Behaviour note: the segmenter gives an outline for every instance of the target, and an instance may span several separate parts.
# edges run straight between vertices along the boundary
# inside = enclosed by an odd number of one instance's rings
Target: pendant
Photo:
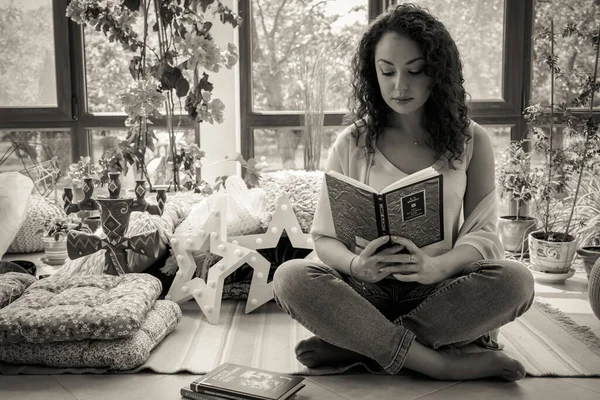
[[[415,146],[418,146],[418,143],[415,139],[413,143]]]

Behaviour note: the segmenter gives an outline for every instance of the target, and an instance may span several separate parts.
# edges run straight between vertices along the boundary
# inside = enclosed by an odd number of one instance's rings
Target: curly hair
[[[467,94],[463,85],[462,65],[458,49],[455,42],[444,25],[421,7],[409,3],[390,7],[387,11],[376,18],[368,27],[361,39],[352,60],[351,94],[349,104],[350,112],[346,117],[346,122],[365,125],[367,130],[357,129],[352,132],[358,146],[358,137],[366,131],[365,145],[367,153],[374,153],[373,141],[382,134],[387,121],[387,114],[392,111],[383,98],[379,88],[375,63],[375,48],[382,36],[388,32],[395,32],[408,37],[418,44],[426,60],[425,73],[433,80],[430,96],[424,105],[423,124],[431,136],[427,143],[435,152],[436,159],[445,154],[450,166],[454,169],[453,160],[460,160],[466,141],[471,137],[468,133],[469,122],[466,101]]]

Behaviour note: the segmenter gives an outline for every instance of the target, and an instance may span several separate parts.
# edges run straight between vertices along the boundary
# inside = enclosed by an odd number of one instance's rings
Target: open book
[[[368,185],[334,171],[325,172],[325,179],[336,235],[349,249],[357,254],[371,241],[383,235],[396,235],[411,239],[419,248],[444,240],[443,207],[443,176],[433,168],[429,167],[401,179],[388,186],[378,193]]]

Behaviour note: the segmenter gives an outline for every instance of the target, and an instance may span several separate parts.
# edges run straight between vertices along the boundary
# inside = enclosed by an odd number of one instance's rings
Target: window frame
[[[533,22],[533,0],[506,0],[504,15],[504,36],[502,86],[504,100],[477,100],[470,102],[471,119],[482,125],[502,125],[511,127],[511,140],[517,140],[525,136],[526,126],[522,111],[529,101],[531,68],[531,42],[522,38],[531,37]],[[239,33],[240,63],[240,96],[241,142],[242,155],[247,159],[254,157],[254,129],[302,128],[301,111],[282,112],[256,111],[251,108],[253,100],[251,46],[251,25],[247,23],[241,26]],[[391,0],[369,0],[368,19],[373,19],[389,6],[398,2]],[[324,118],[324,126],[341,126],[345,114],[337,112],[326,112]],[[249,15],[251,9],[250,0],[246,1],[240,0],[239,10],[242,15]]]

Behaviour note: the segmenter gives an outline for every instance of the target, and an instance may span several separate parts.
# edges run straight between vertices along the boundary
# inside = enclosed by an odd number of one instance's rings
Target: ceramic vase
[[[167,198],[166,189],[157,189],[157,194],[156,198],[157,200],[157,204],[161,214],[163,213],[165,206],[165,205]]]
[[[146,181],[144,180],[136,180],[134,192],[135,192],[136,200],[134,201],[138,204],[143,206],[147,204],[146,199],[145,201],[146,189],[145,185]]]

